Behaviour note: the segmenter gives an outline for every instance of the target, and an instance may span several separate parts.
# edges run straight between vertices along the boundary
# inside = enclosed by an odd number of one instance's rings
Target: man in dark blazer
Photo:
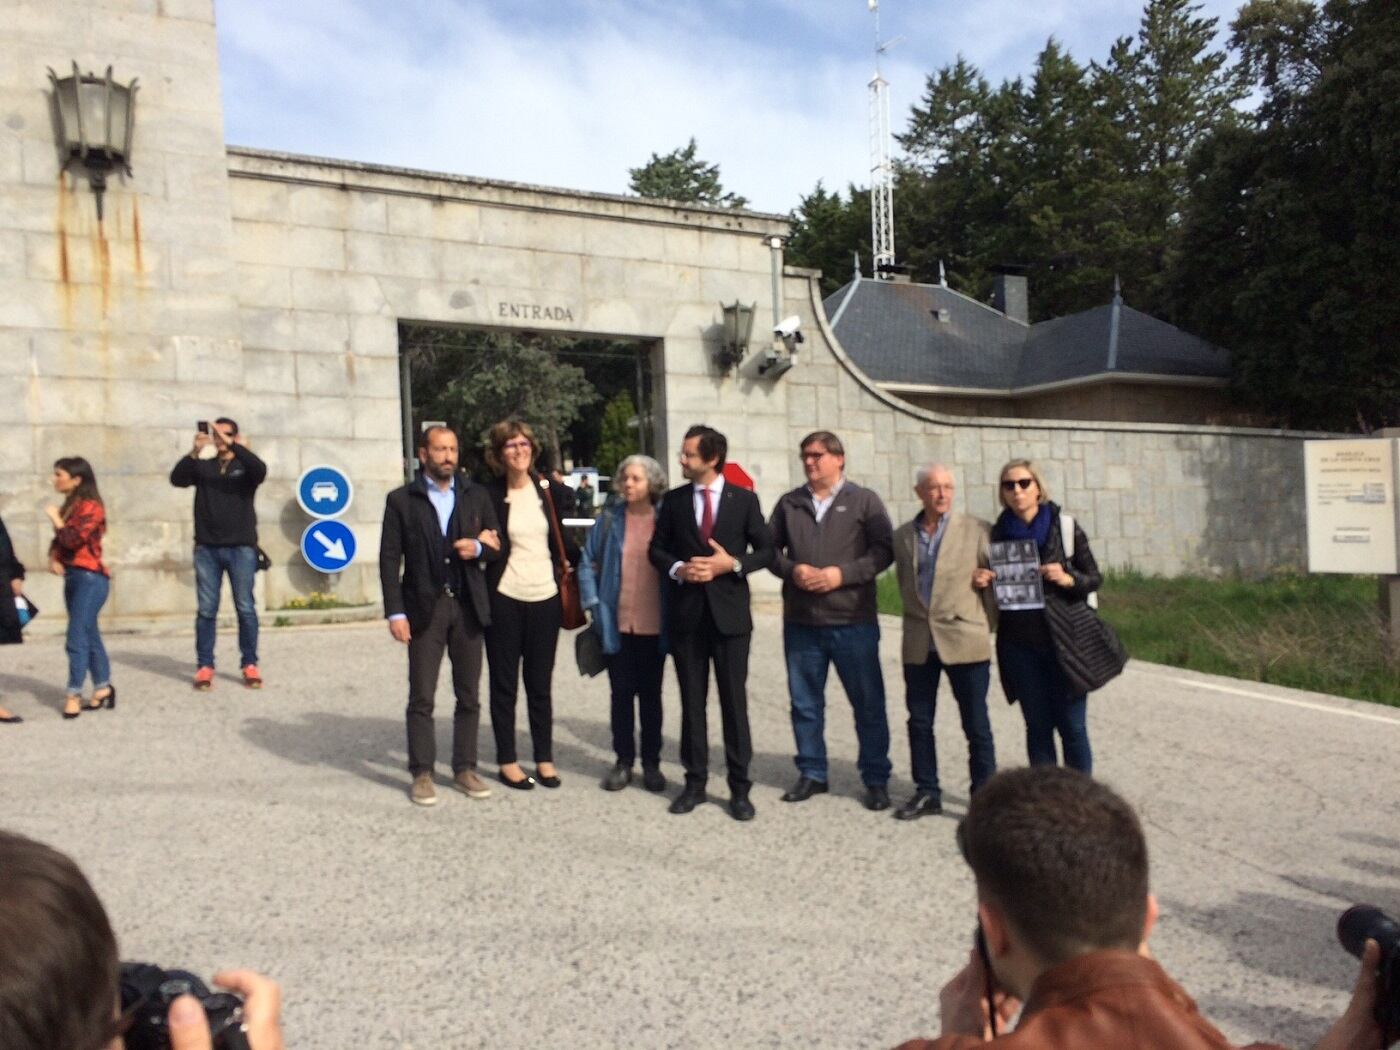
[[[434,426],[421,433],[418,454],[422,469],[418,478],[387,496],[380,548],[380,578],[391,637],[409,647],[409,698],[406,712],[411,801],[424,806],[436,804],[433,776],[435,762],[434,699],[443,654],[450,656],[456,705],[453,720],[452,785],[474,799],[489,797],[490,791],[476,771],[483,630],[491,621],[483,565],[499,556],[497,515],[484,489],[457,473],[458,439],[450,427]]]
[[[747,574],[767,567],[773,558],[772,538],[754,493],[726,483],[721,473],[727,457],[727,440],[717,430],[701,425],[687,430],[680,455],[680,467],[690,483],[673,489],[662,500],[649,553],[653,565],[676,584],[667,604],[667,626],[682,699],[681,761],[685,769],[685,788],[669,808],[672,814],[687,814],[705,799],[708,774],[708,742],[706,716],[709,664],[713,661],[723,727],[730,791],[729,813],[738,821],[753,819],[748,768],[752,755],[747,706],[746,683],[752,624]]]

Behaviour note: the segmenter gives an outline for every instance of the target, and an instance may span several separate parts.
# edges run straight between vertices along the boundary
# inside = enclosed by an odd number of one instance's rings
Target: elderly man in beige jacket
[[[995,749],[985,700],[990,679],[991,633],[997,611],[989,589],[978,592],[973,586],[974,569],[988,566],[989,523],[952,509],[956,485],[949,469],[940,463],[930,463],[917,471],[915,489],[923,510],[893,533],[895,560],[904,613],[902,654],[912,771],[917,792],[895,812],[896,819],[909,820],[942,812],[933,726],[940,673],[948,676],[968,743],[971,790],[975,792],[996,770]]]

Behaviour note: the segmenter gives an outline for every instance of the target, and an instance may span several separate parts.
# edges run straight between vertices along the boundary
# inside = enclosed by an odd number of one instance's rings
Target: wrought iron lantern
[[[64,170],[76,162],[85,172],[95,196],[99,222],[103,215],[103,197],[109,173],[117,171],[130,175],[137,79],[124,86],[113,79],[111,65],[104,76],[80,73],[78,63],[73,61],[71,76],[59,78],[50,67],[49,74],[53,89],[57,133]]]
[[[743,360],[747,353],[756,310],[756,303],[745,305],[736,300],[733,304],[721,304],[723,316],[723,332],[721,348],[716,352],[715,359],[722,372],[726,374]]]

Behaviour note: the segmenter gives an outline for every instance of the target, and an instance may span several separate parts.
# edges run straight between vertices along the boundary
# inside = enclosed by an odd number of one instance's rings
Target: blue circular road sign
[[[325,573],[340,572],[354,560],[356,550],[356,540],[350,528],[340,521],[328,520],[317,520],[308,525],[301,536],[300,547],[304,559],[313,569]]]
[[[296,494],[299,505],[307,514],[317,518],[336,518],[349,507],[353,497],[353,486],[345,473],[331,466],[321,465],[305,470],[297,482]]]

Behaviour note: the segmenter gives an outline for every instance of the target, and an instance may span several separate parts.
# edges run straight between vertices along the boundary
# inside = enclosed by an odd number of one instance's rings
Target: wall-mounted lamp
[[[733,304],[721,304],[723,316],[723,339],[721,348],[715,353],[715,361],[725,375],[743,360],[747,353],[756,309],[756,303],[745,305],[736,300]]]
[[[103,197],[109,173],[115,170],[130,175],[137,79],[124,86],[113,80],[111,65],[103,78],[91,73],[82,75],[75,60],[71,76],[59,78],[51,68],[48,73],[53,87],[56,124],[63,169],[75,162],[84,169],[96,198],[97,214],[100,222],[103,216]]]

